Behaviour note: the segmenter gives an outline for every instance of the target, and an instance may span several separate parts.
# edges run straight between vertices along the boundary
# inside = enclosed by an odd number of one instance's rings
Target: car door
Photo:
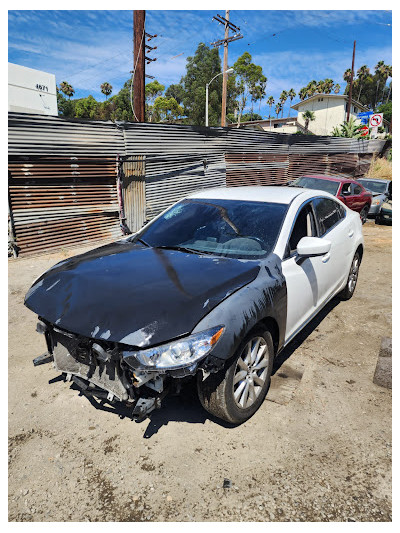
[[[354,207],[350,208],[356,211],[360,212],[361,210],[364,206],[366,202],[365,198],[363,193],[364,191],[363,187],[355,183],[351,183],[351,188],[353,203]]]
[[[304,324],[316,311],[319,305],[320,298],[319,291],[319,282],[321,257],[310,257],[299,259],[296,251],[298,242],[305,236],[314,237],[318,237],[318,231],[312,203],[311,199],[300,207],[295,217],[282,261],[282,270],[286,280],[287,292],[287,316],[285,338],[285,344],[299,331]]]
[[[320,306],[324,305],[327,301],[341,286],[345,278],[347,278],[353,253],[355,234],[354,230],[349,219],[346,215],[346,209],[338,202],[332,199],[323,197],[313,199],[313,204],[318,230],[318,234],[320,238],[325,238],[331,242],[331,248],[328,254],[317,258],[322,263],[318,263],[319,271],[318,283],[319,281]]]
[[[339,195],[341,200],[351,209],[353,210],[357,210],[356,206],[357,204],[357,199],[354,194],[351,182],[344,182],[342,185]]]

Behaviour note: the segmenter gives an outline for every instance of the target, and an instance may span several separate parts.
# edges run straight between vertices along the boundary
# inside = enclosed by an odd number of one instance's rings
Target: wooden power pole
[[[346,122],[349,122],[350,113],[352,101],[352,90],[353,86],[354,68],[355,57],[356,41],[354,41],[353,48],[352,67],[351,71],[351,75],[349,91],[349,97]]]
[[[214,42],[211,45],[218,48],[223,44],[224,46],[223,69],[222,101],[221,120],[221,125],[222,127],[226,126],[226,112],[227,90],[227,76],[226,71],[228,68],[228,44],[233,41],[244,38],[240,32],[240,28],[229,21],[229,10],[226,10],[225,18],[218,14],[218,15],[213,17],[213,21],[214,20],[224,25],[225,29],[224,38]],[[234,32],[233,36],[229,37],[229,30]]]
[[[226,126],[226,113],[227,91],[227,76],[226,72],[228,68],[228,42],[227,40],[229,36],[229,10],[226,10],[225,15],[226,22],[225,23],[224,48],[223,65],[223,72],[222,95],[222,99],[221,122],[221,126],[224,127]]]
[[[133,103],[135,120],[139,122],[145,122],[145,42],[145,10],[134,10],[133,25],[134,34],[133,38],[134,50],[133,59],[134,57],[133,68]]]

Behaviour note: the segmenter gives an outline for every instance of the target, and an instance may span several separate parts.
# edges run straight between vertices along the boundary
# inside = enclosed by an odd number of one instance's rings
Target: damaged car
[[[261,405],[268,391],[275,357],[335,294],[347,300],[354,294],[363,253],[363,241],[360,217],[331,194],[305,188],[270,186],[220,188],[204,190],[191,195],[164,211],[134,235],[60,262],[39,277],[26,294],[25,305],[39,316],[37,331],[44,335],[47,351],[33,361],[35,365],[53,361],[55,369],[74,382],[83,393],[112,403],[121,402],[132,407],[132,417],[141,419],[160,406],[163,398],[172,388],[178,392],[183,381],[190,381],[197,390],[201,404],[211,414],[229,423],[240,424],[250,418]]]

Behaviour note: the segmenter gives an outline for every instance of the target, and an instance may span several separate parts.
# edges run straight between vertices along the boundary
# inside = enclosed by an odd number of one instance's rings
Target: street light
[[[208,90],[209,86],[215,78],[222,74],[229,74],[234,72],[234,70],[233,68],[229,68],[224,72],[219,73],[211,79],[209,83],[207,84],[206,85],[206,100],[205,119],[205,124],[207,128],[208,126]]]

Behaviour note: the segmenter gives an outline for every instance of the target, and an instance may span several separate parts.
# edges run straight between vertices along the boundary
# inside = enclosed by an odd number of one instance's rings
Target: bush
[[[374,158],[371,163],[369,170],[366,177],[372,178],[383,179],[387,179],[392,180],[392,162],[385,158]]]

